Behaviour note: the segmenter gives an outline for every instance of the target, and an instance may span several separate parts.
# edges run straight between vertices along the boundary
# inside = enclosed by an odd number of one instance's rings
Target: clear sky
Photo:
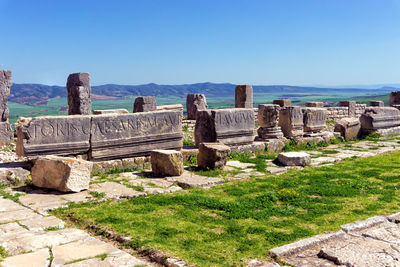
[[[339,85],[389,83],[400,83],[400,0],[125,0],[0,0],[1,29],[0,34],[0,69],[12,69],[14,83],[42,83],[52,85],[65,85],[68,74],[75,72],[90,72],[93,85],[109,83],[128,84],[156,83],[165,84],[177,84],[201,82],[228,82],[239,84]]]

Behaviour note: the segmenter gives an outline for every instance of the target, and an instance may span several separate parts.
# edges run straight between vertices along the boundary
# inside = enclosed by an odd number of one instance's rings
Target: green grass
[[[194,189],[168,194],[152,195],[119,202],[72,204],[67,208],[59,209],[53,213],[66,220],[69,216],[79,223],[89,225],[93,223],[111,229],[117,233],[133,237],[130,247],[137,248],[144,246],[161,250],[172,256],[182,258],[198,266],[235,266],[246,265],[247,261],[254,258],[265,259],[269,258],[268,249],[295,241],[295,240],[328,231],[338,230],[341,224],[373,216],[393,213],[398,211],[400,202],[400,151],[378,156],[358,159],[349,159],[333,165],[315,168],[309,166],[303,170],[292,170],[280,175],[266,175],[262,178],[254,178],[244,181],[236,181],[208,189]]]

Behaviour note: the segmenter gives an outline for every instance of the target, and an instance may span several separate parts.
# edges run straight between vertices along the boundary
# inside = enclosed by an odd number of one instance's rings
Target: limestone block
[[[0,142],[2,142],[6,143],[14,139],[14,134],[9,123],[4,121],[5,122],[0,122]]]
[[[375,132],[380,129],[385,129],[393,127],[396,127],[400,125],[400,110],[392,107],[369,107],[365,109],[365,113],[361,115],[360,119],[362,132],[367,134],[373,132]]]
[[[382,101],[370,101],[370,106],[373,106],[376,107],[374,106],[379,107],[384,107],[384,102]]]
[[[308,107],[324,108],[322,107],[324,106],[323,102],[306,102],[305,106]]]
[[[356,114],[356,102],[354,101],[340,101],[338,104],[339,107],[348,107],[348,116],[350,117],[354,117]]]
[[[31,118],[26,118],[20,117],[16,125],[17,139],[17,146],[16,151],[18,156],[51,155],[68,155],[77,154],[88,151],[89,149],[90,128],[91,116],[85,115],[78,115],[74,116],[47,116]]]
[[[274,127],[278,126],[278,125],[280,106],[275,104],[260,104],[258,107],[258,122],[261,128],[262,127]]]
[[[91,115],[91,94],[90,81],[90,77],[89,73],[74,73],[69,75],[67,82],[68,100],[69,109],[68,112],[69,115]]]
[[[285,137],[295,137],[302,136],[303,134],[303,114],[301,108],[298,106],[287,106],[282,108],[281,109],[279,115],[279,125]]]
[[[196,115],[198,110],[204,110],[208,108],[207,101],[206,103],[206,98],[204,94],[189,94],[188,93],[186,102],[187,114],[187,119],[192,120],[196,119]]]
[[[308,108],[308,107],[302,109],[303,115],[304,128],[304,132],[312,132],[314,133],[319,132],[325,129],[326,127],[326,122],[328,115],[327,110],[323,108]]]
[[[305,166],[310,164],[311,162],[311,156],[308,154],[304,152],[286,152],[278,154],[278,158],[279,162],[286,166]]]
[[[182,175],[184,170],[183,165],[183,157],[181,151],[167,150],[152,150],[151,153],[151,164],[153,173],[157,175],[164,176],[177,176]]]
[[[400,104],[400,91],[392,91],[390,95],[389,101],[389,105],[391,106],[398,105]]]
[[[8,102],[8,97],[10,93],[10,89],[12,85],[11,76],[12,76],[11,71],[7,70],[0,70],[0,122],[8,122],[9,115]]]
[[[144,96],[140,97],[137,97],[135,100],[134,105],[133,112],[145,112],[152,111],[156,110],[157,105],[156,104],[156,97],[154,96]]]
[[[276,104],[280,106],[280,107],[284,107],[291,106],[291,100],[287,99],[281,99],[277,100],[273,100],[273,104]]]
[[[156,149],[173,149],[178,150],[182,148],[182,112],[178,111],[154,111],[152,112],[143,112],[124,114],[97,115],[92,117],[91,134],[91,149],[89,154],[90,160],[99,161],[150,155],[150,151]]]
[[[254,136],[253,132],[254,128],[254,113],[253,109],[236,108],[234,109],[228,109],[206,110],[198,111],[197,115],[194,135],[195,137],[195,142],[197,146],[201,143],[216,142],[220,142],[227,145],[251,144],[254,140]]]
[[[355,118],[343,118],[336,124],[334,130],[335,132],[339,132],[344,139],[348,141],[348,140],[359,137],[359,136],[361,132],[361,125],[359,119]]]
[[[209,169],[221,168],[225,166],[227,161],[227,157],[230,152],[230,148],[227,146],[223,144],[219,143],[201,143],[199,146],[199,151],[197,159],[198,167],[203,168],[211,168]]]
[[[156,109],[158,111],[168,111],[170,110],[183,112],[183,105],[181,104],[173,104],[169,105],[165,105],[157,106]]]
[[[92,163],[88,161],[80,160],[73,158],[69,158],[54,156],[47,156],[41,157],[35,160],[32,170],[32,182],[35,186],[53,189],[64,192],[78,192],[89,188],[90,176],[92,168]]]
[[[253,108],[253,89],[251,85],[237,85],[235,89],[235,107],[238,108]]]
[[[126,109],[109,109],[107,110],[94,110],[93,113],[94,115],[109,114],[115,114],[113,113],[120,114],[126,114],[130,112]]]

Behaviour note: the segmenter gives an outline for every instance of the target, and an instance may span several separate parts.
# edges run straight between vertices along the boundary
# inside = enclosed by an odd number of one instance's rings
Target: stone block
[[[32,183],[36,186],[46,188],[55,189],[62,192],[78,192],[89,188],[90,177],[92,169],[92,162],[80,160],[73,158],[69,158],[54,156],[46,156],[44,157],[40,157],[35,160],[32,170]]]
[[[365,113],[361,115],[360,119],[362,132],[366,134],[373,132],[375,132],[380,129],[385,129],[393,127],[396,127],[400,125],[400,110],[392,107],[369,107],[365,109]]]
[[[183,157],[181,151],[167,150],[152,150],[151,153],[151,161],[152,171],[155,175],[166,176],[177,176],[182,175],[184,170],[183,165]]]
[[[258,124],[262,127],[274,127],[278,126],[279,116],[280,106],[275,104],[260,104],[258,107]]]
[[[150,155],[150,151],[157,149],[173,149],[178,150],[182,148],[182,113],[178,111],[155,111],[153,112],[144,112],[124,114],[97,115],[92,117],[91,134],[91,148],[89,155],[91,160],[98,161],[113,159],[129,158],[132,157]]]
[[[178,111],[183,112],[183,105],[181,104],[172,104],[170,105],[165,105],[157,106],[156,109],[158,111]]]
[[[201,143],[199,146],[199,151],[197,159],[198,167],[203,168],[211,168],[209,169],[221,168],[225,166],[227,161],[227,157],[230,152],[230,148],[227,146],[223,144],[219,143]]]
[[[204,94],[188,94],[187,97],[186,103],[187,115],[187,119],[190,120],[194,120],[196,119],[196,115],[198,110],[204,110],[208,108],[207,101],[206,103],[206,98]]]
[[[278,100],[273,100],[273,104],[279,105],[280,107],[284,107],[291,106],[291,100],[287,99],[280,99]]]
[[[326,122],[328,115],[328,113],[326,109],[322,108],[308,108],[308,107],[302,109],[303,114],[304,132],[310,132],[315,133],[320,132],[326,128]]]
[[[295,137],[302,136],[304,132],[303,131],[303,114],[300,106],[287,106],[280,109],[279,118],[279,125],[285,137]]]
[[[361,130],[361,125],[359,119],[355,118],[343,118],[337,123],[336,124],[334,130],[335,132],[339,132],[342,137],[347,141],[351,139],[357,138],[360,136]]]
[[[396,105],[400,105],[400,91],[392,91],[389,98],[389,105],[392,106]]]
[[[8,102],[8,97],[10,93],[10,89],[12,85],[12,81],[11,78],[12,76],[11,71],[7,70],[0,70],[0,122],[8,122],[9,115]]]
[[[304,152],[286,152],[278,154],[278,158],[279,162],[286,166],[305,166],[310,164],[311,162],[311,156],[308,154]]]
[[[238,108],[253,108],[253,89],[251,85],[237,85],[235,89],[235,107]]]
[[[134,104],[133,112],[142,112],[155,111],[157,108],[156,101],[156,97],[154,96],[142,96],[136,98]]]
[[[0,142],[2,142],[6,143],[14,139],[14,134],[9,123],[4,121],[5,122],[0,122]]]
[[[305,106],[308,107],[324,108],[322,107],[324,106],[323,102],[306,102]]]
[[[109,109],[107,110],[94,110],[93,113],[94,115],[111,114],[126,114],[130,112],[126,109]]]
[[[16,125],[17,137],[17,146],[16,151],[18,156],[51,155],[71,155],[89,151],[89,145],[91,116],[79,115],[74,116],[49,116],[30,118],[26,118],[20,117]]]
[[[382,101],[370,101],[370,106],[377,107],[384,107],[384,102]]]
[[[91,94],[90,81],[90,77],[89,73],[74,73],[69,75],[67,82],[68,99],[68,103],[69,107],[68,112],[69,115],[91,115]]]
[[[201,143],[218,142],[228,145],[251,144],[254,140],[254,136],[253,132],[254,128],[254,118],[255,118],[253,109],[246,109],[228,109],[208,110],[198,111],[197,115],[194,135],[195,137],[195,142],[197,146]]]
[[[348,107],[348,115],[349,117],[353,117],[356,116],[356,102],[354,101],[340,101],[338,104],[339,107]]]

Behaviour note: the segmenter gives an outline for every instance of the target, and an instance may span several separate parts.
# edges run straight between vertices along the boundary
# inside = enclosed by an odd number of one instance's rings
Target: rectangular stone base
[[[0,122],[0,142],[5,143],[9,142],[14,139],[12,138],[14,137],[13,132],[9,123],[7,122]]]

